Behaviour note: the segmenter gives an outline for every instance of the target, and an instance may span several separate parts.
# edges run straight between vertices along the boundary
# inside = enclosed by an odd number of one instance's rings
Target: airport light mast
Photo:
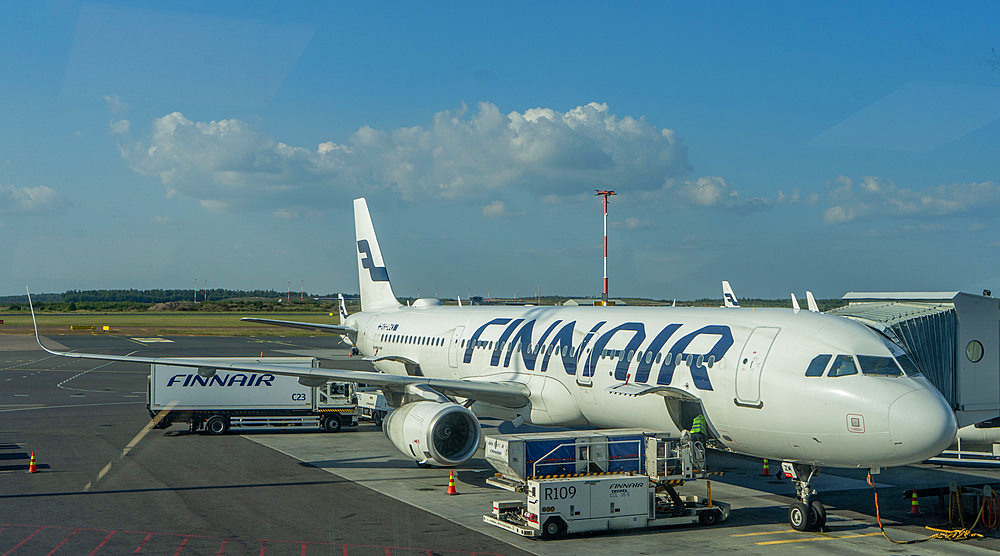
[[[612,190],[597,190],[596,196],[604,196],[604,210],[603,222],[604,232],[604,250],[603,273],[603,282],[602,305],[608,305],[608,285],[607,262],[608,251],[607,234],[607,219],[608,197],[617,194]]]

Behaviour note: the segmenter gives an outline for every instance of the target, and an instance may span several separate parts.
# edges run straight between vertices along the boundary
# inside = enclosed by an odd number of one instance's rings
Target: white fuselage
[[[515,412],[531,424],[558,426],[587,425],[603,428],[634,427],[662,430],[677,430],[666,403],[680,396],[701,399],[704,414],[715,436],[732,449],[750,455],[836,467],[883,467],[915,462],[937,454],[952,442],[955,432],[955,416],[939,393],[922,376],[875,376],[859,372],[846,376],[805,376],[811,361],[822,355],[893,357],[901,352],[886,339],[858,323],[836,316],[780,309],[573,307],[446,307],[433,304],[351,314],[346,323],[358,329],[357,348],[370,358],[399,357],[418,363],[423,374],[431,378],[522,382],[531,390],[530,403]],[[660,387],[661,394],[628,395],[621,385]],[[403,363],[381,360],[375,365],[385,373],[406,374]],[[510,411],[477,403],[472,407],[479,415]]]

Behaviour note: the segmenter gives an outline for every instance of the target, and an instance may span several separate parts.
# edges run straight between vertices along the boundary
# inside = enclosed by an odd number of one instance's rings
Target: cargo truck
[[[295,377],[218,370],[211,376],[201,376],[197,368],[152,363],[148,381],[147,407],[158,428],[167,428],[174,423],[187,422],[192,432],[222,434],[230,430],[246,430],[284,428],[316,428],[329,432],[337,432],[346,426],[358,426],[358,412],[354,384],[330,382],[318,387],[301,385]],[[318,368],[318,360],[310,357],[280,357],[252,358],[190,358],[185,360],[193,363],[204,362],[206,368],[227,363],[257,363],[306,368]]]

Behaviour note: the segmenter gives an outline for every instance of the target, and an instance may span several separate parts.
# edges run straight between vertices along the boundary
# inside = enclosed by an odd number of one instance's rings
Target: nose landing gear
[[[815,499],[816,491],[810,487],[810,482],[818,473],[821,468],[817,466],[788,462],[782,462],[782,470],[784,475],[792,480],[795,486],[798,499],[789,506],[789,523],[797,531],[823,531],[826,524],[826,510],[822,503]]]

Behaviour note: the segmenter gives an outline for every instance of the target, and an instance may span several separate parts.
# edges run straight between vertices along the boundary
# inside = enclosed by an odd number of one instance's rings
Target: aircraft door
[[[578,353],[576,369],[576,380],[579,386],[592,387],[592,373],[588,374],[586,373],[588,366],[589,350],[584,350],[581,346],[581,353]]]
[[[763,403],[760,398],[760,384],[762,368],[772,344],[780,329],[775,327],[758,327],[753,330],[744,347],[737,365],[736,380],[736,398],[738,404],[753,407],[762,407]]]
[[[452,336],[448,352],[448,359],[450,367],[457,368],[458,364],[458,359],[461,348],[460,347],[461,340],[464,329],[463,325],[455,328],[455,330]]]

